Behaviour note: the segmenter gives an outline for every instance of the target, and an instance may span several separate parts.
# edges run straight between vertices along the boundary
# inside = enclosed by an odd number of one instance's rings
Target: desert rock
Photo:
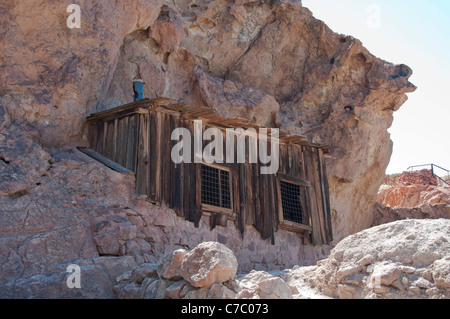
[[[337,298],[449,298],[446,285],[448,274],[448,256],[450,252],[450,246],[448,242],[450,234],[450,223],[449,219],[423,220],[411,220],[398,221],[373,227],[348,237],[341,241],[332,251],[329,257],[312,267],[301,267],[290,271],[287,281],[300,287],[304,285],[317,291],[326,296]]]
[[[157,265],[158,275],[163,278],[170,280],[181,279],[180,273],[182,264],[187,251],[183,249],[180,249],[166,255],[161,258]]]
[[[236,274],[238,265],[235,257],[231,250],[219,243],[215,242],[206,242],[201,244],[185,255],[181,266],[180,275],[194,287],[209,287],[215,283],[221,283],[233,278]]]
[[[416,88],[408,81],[413,71],[404,64],[394,65],[374,56],[355,38],[335,33],[297,1],[198,1],[120,0],[79,1],[83,23],[80,29],[67,27],[67,4],[42,0],[34,1],[32,11],[28,3],[15,0],[2,3],[0,21],[0,204],[0,294],[8,298],[79,297],[161,298],[165,296],[230,297],[241,292],[228,286],[239,268],[248,272],[253,269],[278,270],[287,266],[312,264],[328,255],[331,246],[306,246],[296,234],[279,231],[280,246],[274,246],[262,241],[254,229],[248,228],[243,240],[233,226],[210,231],[207,216],[201,220],[199,229],[179,218],[169,209],[156,206],[134,194],[134,177],[113,171],[79,152],[76,146],[88,146],[84,124],[89,114],[133,101],[131,82],[139,76],[144,82],[144,97],[151,98],[163,96],[197,106],[207,106],[226,117],[243,117],[250,121],[279,128],[289,134],[304,134],[310,142],[334,146],[326,160],[329,182],[335,243],[374,224],[372,210],[392,150],[388,129],[392,123],[394,114]],[[366,296],[366,270],[376,270],[374,264],[386,260],[399,266],[424,267],[430,271],[419,279],[414,271],[401,276],[389,285],[386,293],[394,292],[405,281],[405,294],[437,298],[445,295],[447,252],[442,250],[449,241],[439,219],[433,227],[418,223],[441,246],[436,249],[421,232],[413,232],[407,223],[400,225],[408,230],[398,238],[414,255],[393,247],[382,227],[373,236],[373,242],[360,244],[378,248],[386,255],[380,256],[370,249],[357,258],[348,255],[361,233],[343,242],[321,266],[300,270],[306,273],[321,272],[327,283],[317,282],[320,292],[304,282],[286,287],[279,276],[260,274],[259,293],[247,288],[242,294],[280,297],[299,296]],[[175,275],[163,275],[172,265],[161,267],[158,277],[152,267],[161,257],[181,249],[191,250],[183,258],[181,273],[186,281],[174,286]],[[87,273],[85,291],[70,291],[65,285],[66,267],[77,262]],[[385,228],[397,234],[401,232],[399,223]],[[339,272],[339,279],[327,271],[329,263]],[[228,250],[213,241],[220,241],[232,250]],[[387,241],[386,250],[376,243]],[[388,249],[397,259],[388,259]]]

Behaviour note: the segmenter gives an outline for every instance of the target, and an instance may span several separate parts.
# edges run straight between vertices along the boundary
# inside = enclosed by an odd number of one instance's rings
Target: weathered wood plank
[[[272,234],[271,227],[271,216],[270,197],[268,193],[269,191],[269,180],[267,174],[260,174],[261,185],[260,183],[261,189],[261,194],[264,194],[261,197],[261,204],[262,212],[261,216],[262,228],[262,237],[264,240],[270,238]]]
[[[324,218],[325,234],[326,242],[328,243],[333,241],[332,227],[331,218],[331,211],[329,193],[329,189],[328,180],[326,172],[325,160],[323,156],[323,153],[321,149],[319,149],[319,164],[320,170],[319,170],[322,189],[322,194],[324,210],[323,209]]]
[[[261,206],[262,208],[261,201],[261,196],[263,196],[263,194],[261,191],[259,173],[260,173],[259,169],[259,163],[255,163],[251,165],[252,169],[253,182],[254,188],[254,210],[255,208],[254,224],[253,224],[256,229],[260,229],[261,225],[260,226]]]
[[[196,184],[196,180],[197,176],[196,167],[197,164],[194,163],[184,164],[185,194],[185,202],[184,207],[187,220],[188,220],[194,223],[197,228],[199,224],[195,224],[197,212],[196,209],[196,199],[197,199],[196,195],[200,187],[200,197],[201,195],[201,185]],[[192,122],[186,122],[190,132],[193,132],[194,126]],[[191,141],[191,149],[193,149],[194,143],[193,138]]]
[[[100,162],[106,166],[120,173],[134,175],[134,172],[122,166],[108,158],[88,148],[86,148],[78,147],[78,151],[79,150],[85,154]]]
[[[278,209],[276,201],[277,201],[275,196],[276,192],[275,193],[276,176],[273,174],[269,175],[266,175],[268,180],[267,194],[269,201],[269,208],[267,213],[268,215],[268,230],[270,233],[271,243],[274,244],[274,231],[277,229],[278,225],[278,219],[277,217],[278,213]]]
[[[166,205],[170,207],[171,202],[172,190],[172,169],[173,163],[171,159],[171,142],[172,122],[171,118],[175,116],[167,114],[163,114],[162,119],[162,133],[161,138],[163,142],[161,143],[162,161],[162,178],[161,185],[163,189],[163,193],[162,200]]]
[[[201,203],[201,189],[200,191],[201,185],[201,164],[197,163],[197,164],[190,165],[192,177],[190,181],[190,186],[194,193],[192,195],[192,199],[190,203],[190,209],[192,213],[194,220],[193,218],[194,226],[199,227],[200,220],[202,216]]]
[[[97,148],[98,129],[96,125],[94,125],[90,124],[89,126],[88,124],[88,135],[90,148],[95,151]]]
[[[311,185],[308,189],[310,201],[309,206],[310,212],[310,216],[312,231],[312,244],[321,244],[322,242],[320,226],[320,222],[319,215],[320,213],[317,201],[314,166],[314,160],[313,153],[309,147],[305,147],[304,150],[305,165],[306,171],[306,180],[310,181]]]
[[[246,188],[247,192],[247,200],[246,207],[247,209],[245,219],[246,224],[251,225],[253,225],[255,221],[255,191],[253,181],[254,180],[253,173],[253,164],[251,164],[247,162],[247,163],[241,165],[245,165],[245,168],[247,172]]]
[[[172,186],[172,206],[178,216],[185,217],[183,206],[184,188],[184,171],[183,167],[184,163],[177,164],[173,163]],[[172,117],[173,127],[183,127],[182,122],[180,118],[176,117]]]
[[[316,186],[316,199],[319,211],[319,216],[320,233],[321,243],[323,244],[327,243],[325,225],[325,209],[323,200],[322,189],[322,185],[320,177],[319,156],[317,148],[313,148],[313,154],[314,178],[314,182]]]
[[[288,151],[288,145],[280,145],[280,167],[279,172],[287,175],[291,175],[290,174],[289,158]]]
[[[95,125],[97,133],[97,141],[95,151],[100,154],[104,154],[104,125],[102,122],[101,124],[97,124]]]
[[[128,125],[127,143],[126,166],[127,168],[133,171],[136,171],[137,154],[138,126],[137,119],[138,115],[134,115],[130,117],[129,116]]]
[[[156,126],[155,137],[155,145],[154,152],[156,164],[154,173],[155,187],[155,194],[154,199],[157,203],[161,203],[162,197],[162,160],[161,143],[165,143],[167,141],[162,141],[161,137],[162,127],[162,114],[159,112],[152,112],[152,117],[154,114],[156,123],[155,128]]]
[[[138,138],[138,154],[137,159],[136,182],[136,189],[139,194],[144,194],[148,195],[148,183],[149,171],[148,167],[149,161],[149,143],[148,139],[149,135],[148,128],[149,130],[148,115],[144,114],[139,114],[138,121],[139,119]]]
[[[114,160],[114,150],[115,146],[114,133],[114,129],[115,125],[114,121],[108,121],[110,122],[106,122],[106,132],[105,134],[106,136],[104,148],[104,154],[102,154],[112,160]]]
[[[116,119],[113,121],[114,125],[113,142],[113,154],[111,159],[118,163],[118,141],[118,119]]]
[[[91,122],[108,119],[109,120],[115,117],[124,116],[132,112],[136,109],[141,108],[149,108],[153,106],[159,106],[174,102],[176,100],[169,98],[159,97],[152,99],[145,99],[120,106],[103,111],[92,114],[87,117],[87,121]]]
[[[126,167],[127,146],[128,122],[129,118],[125,117],[118,120],[118,139],[116,153],[116,162],[125,167]]]
[[[240,163],[238,169],[232,171],[232,175],[233,181],[232,185],[234,200],[234,210],[237,217],[236,221],[237,225],[235,226],[240,230],[241,234],[245,234],[246,217],[248,213],[248,205],[247,207],[248,199],[248,191],[246,187],[248,177],[247,174],[247,169],[245,163]]]
[[[298,178],[293,177],[293,176],[280,173],[278,173],[279,178],[283,180],[297,184],[303,186],[310,187],[311,185],[312,184],[308,181]]]
[[[149,112],[149,140],[151,156],[151,159],[149,167],[149,174],[150,178],[149,179],[148,194],[151,201],[156,202],[156,171],[158,160],[157,161],[158,156],[157,151],[158,153],[158,149],[157,136],[158,138],[157,129],[157,113],[151,109]]]

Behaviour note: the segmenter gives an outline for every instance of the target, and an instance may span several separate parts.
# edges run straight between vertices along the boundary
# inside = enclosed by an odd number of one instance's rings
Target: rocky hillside
[[[144,96],[148,98],[163,96],[181,100],[188,104],[211,107],[220,115],[245,117],[259,124],[278,128],[290,134],[304,134],[311,142],[334,146],[326,161],[330,188],[334,243],[373,225],[372,209],[393,149],[387,129],[392,125],[393,113],[408,99],[406,94],[416,89],[408,80],[413,71],[405,65],[394,65],[373,55],[355,38],[333,32],[298,1],[207,0],[119,0],[77,1],[81,9],[81,28],[68,28],[67,3],[44,0],[34,0],[32,9],[25,1],[13,0],[0,3],[0,249],[0,296],[4,298],[43,297],[113,298],[123,294],[125,287],[141,294],[143,281],[161,294],[169,283],[160,272],[151,270],[163,255],[182,249],[192,251],[199,242],[222,241],[241,262],[237,266],[241,274],[253,269],[280,270],[287,264],[312,264],[328,255],[330,247],[291,247],[293,233],[281,235],[279,246],[263,245],[251,228],[246,235],[245,246],[233,226],[210,231],[207,223],[199,230],[189,223],[175,219],[172,211],[155,206],[134,194],[134,177],[118,174],[78,152],[75,146],[87,146],[84,128],[85,118],[90,114],[132,101],[131,81],[140,76],[145,82]],[[254,273],[228,286],[218,285],[215,294],[257,295],[266,284],[253,284],[254,280],[272,283],[285,287],[288,279],[262,273]],[[84,291],[70,290],[62,284],[67,276],[66,268],[74,262],[83,269]],[[432,283],[436,281],[436,297],[443,294],[439,279],[421,276]],[[435,258],[426,266],[432,272],[440,267]],[[197,287],[182,276],[194,289],[184,285],[195,296],[200,296]],[[281,293],[297,295],[294,283]],[[353,295],[358,296],[364,289],[355,284]],[[334,297],[339,286],[324,293]],[[414,274],[406,278],[412,282],[419,278]]]
[[[328,298],[351,299],[357,298],[408,299],[431,298],[435,299],[450,298],[450,221],[445,219],[437,220],[416,220],[400,221],[372,228],[346,238],[335,247],[328,258],[311,267],[299,267],[279,272],[253,271],[247,274],[237,274],[237,261],[231,251],[220,243],[204,242],[191,251],[181,249],[168,254],[156,264],[144,264],[118,276],[115,288],[120,298],[224,299],[260,298],[265,299],[303,299]]]

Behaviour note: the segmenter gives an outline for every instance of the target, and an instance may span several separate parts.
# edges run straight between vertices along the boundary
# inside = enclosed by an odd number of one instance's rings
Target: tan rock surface
[[[182,278],[180,274],[182,262],[187,252],[185,249],[179,249],[162,257],[159,261],[157,265],[158,273],[159,277],[169,280],[178,280]]]
[[[450,187],[445,184],[438,186],[438,179],[432,175],[431,170],[423,170],[419,171],[407,171],[400,174],[386,175],[384,183],[379,189],[376,203],[373,210],[374,218],[373,225],[378,225],[396,220],[409,218],[420,219],[426,218],[430,219],[443,218],[450,219]]]
[[[181,276],[193,286],[202,288],[203,287],[209,288],[215,283],[222,283],[228,280],[233,279],[237,272],[238,263],[232,251],[222,244],[215,242],[205,242],[200,244],[184,256],[180,271]]]
[[[280,278],[263,271],[253,271],[248,274],[238,279],[238,294],[236,295],[236,299],[292,299],[292,291],[284,281]]]
[[[428,220],[419,220],[409,219],[390,223],[370,228],[348,237],[341,241],[332,251],[328,258],[311,267],[301,267],[290,271],[286,280],[289,284],[305,285],[324,295],[335,298],[410,298],[414,299],[427,298],[450,298],[449,291],[445,288],[447,279],[450,274],[450,268],[446,267],[450,254],[450,221],[446,219]]]
[[[377,198],[377,202],[385,206],[395,208],[400,207],[409,208],[418,207],[422,205],[430,205],[439,204],[450,205],[450,187],[445,184],[439,186],[437,177],[432,174],[431,170],[426,169],[419,171],[406,171],[400,174],[387,175],[382,186],[380,187]]]

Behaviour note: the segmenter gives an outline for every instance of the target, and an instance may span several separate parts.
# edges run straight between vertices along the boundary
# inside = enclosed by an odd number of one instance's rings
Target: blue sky
[[[394,115],[394,122],[389,131],[394,144],[394,150],[387,173],[397,173],[405,170],[412,165],[434,163],[450,170],[450,40],[450,0],[371,0],[302,0],[303,6],[309,8],[315,17],[325,22],[333,31],[358,38],[371,53],[380,58],[396,64],[404,63],[413,69],[413,74],[409,80],[419,88],[413,93],[408,94],[409,100]]]

